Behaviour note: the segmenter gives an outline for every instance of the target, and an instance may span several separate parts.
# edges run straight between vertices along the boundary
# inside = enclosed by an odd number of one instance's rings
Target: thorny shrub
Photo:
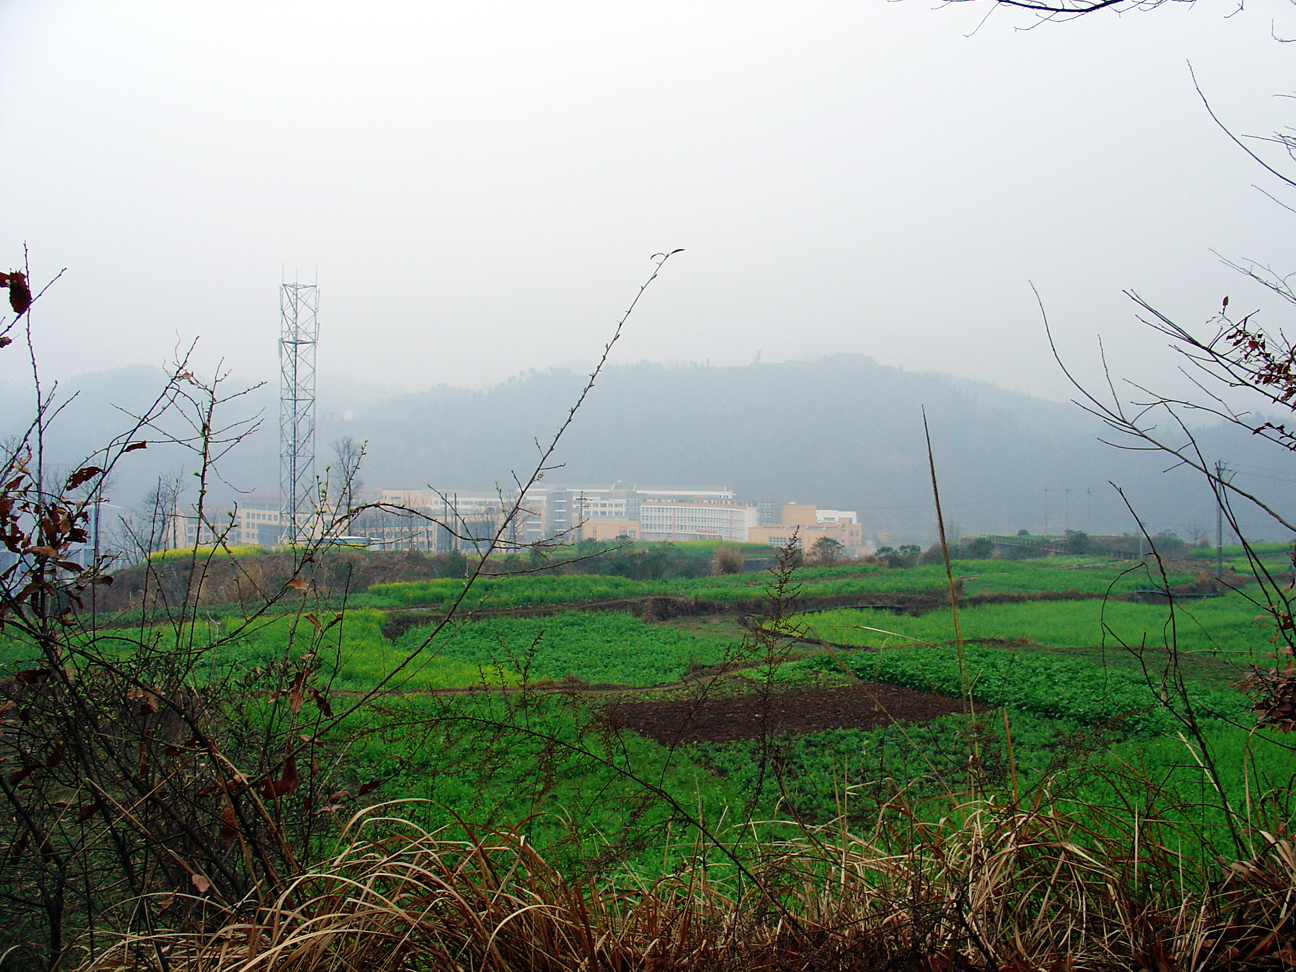
[[[307,610],[277,664],[234,681],[196,681],[194,667],[204,652],[235,639],[282,598],[309,586],[300,577],[314,559],[311,550],[300,551],[288,583],[267,591],[241,624],[214,640],[197,638],[197,610],[206,569],[219,546],[189,551],[185,592],[159,606],[151,626],[142,621],[134,636],[100,631],[95,592],[112,581],[107,554],[84,563],[93,509],[112,470],[153,444],[186,448],[198,465],[196,516],[211,536],[224,536],[206,514],[207,485],[216,475],[216,460],[255,427],[255,421],[223,424],[220,407],[241,395],[224,393],[224,373],[204,383],[182,355],[157,399],[125,431],[65,476],[53,477],[46,458],[46,436],[60,408],[52,392],[38,398],[28,432],[0,454],[0,538],[5,558],[0,577],[0,640],[29,659],[0,680],[0,895],[6,920],[0,934],[0,959],[6,967],[46,968],[59,962],[75,940],[94,948],[96,934],[112,928],[150,929],[178,917],[200,923],[210,907],[227,914],[258,905],[294,873],[319,829],[329,793],[317,729],[330,710],[326,691],[315,684],[316,656],[341,616],[321,619]],[[3,275],[12,307],[30,331],[32,299],[23,272]],[[40,396],[39,374],[32,358],[33,383]]]

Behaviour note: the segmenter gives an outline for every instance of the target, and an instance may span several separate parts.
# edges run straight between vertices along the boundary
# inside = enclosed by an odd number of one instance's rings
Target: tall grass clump
[[[1226,868],[1218,881],[1203,881],[1195,861],[1179,850],[1183,836],[1154,819],[1113,813],[1096,825],[1050,808],[1043,795],[1017,806],[983,799],[954,803],[942,818],[925,823],[899,802],[881,809],[872,828],[854,832],[836,824],[779,837],[789,829],[775,821],[747,824],[741,839],[760,841],[761,853],[741,870],[694,843],[677,866],[654,873],[624,873],[614,883],[568,878],[515,831],[479,831],[464,839],[425,831],[376,809],[352,820],[334,849],[249,916],[211,914],[207,928],[123,935],[81,968],[92,971],[164,967],[179,972],[250,972],[255,969],[332,970],[377,969],[571,970],[584,969],[759,970],[860,968],[1072,969],[1235,969],[1290,966],[1294,959],[1291,890],[1296,883],[1296,847],[1290,838],[1267,837],[1254,856]]]

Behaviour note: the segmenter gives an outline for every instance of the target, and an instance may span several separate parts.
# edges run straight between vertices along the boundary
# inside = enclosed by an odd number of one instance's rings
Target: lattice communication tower
[[[316,504],[315,457],[316,358],[319,293],[317,285],[281,284],[281,327],[280,350],[281,373],[280,428],[281,452],[280,499],[281,543],[296,543],[309,535]]]

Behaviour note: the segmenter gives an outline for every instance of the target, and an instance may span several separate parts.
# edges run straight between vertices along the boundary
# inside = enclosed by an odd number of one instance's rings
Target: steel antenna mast
[[[310,519],[314,511],[315,463],[316,350],[318,338],[318,319],[319,290],[316,284],[281,284],[281,337],[279,341],[281,372],[280,425],[280,481],[281,543],[296,544],[310,533]]]

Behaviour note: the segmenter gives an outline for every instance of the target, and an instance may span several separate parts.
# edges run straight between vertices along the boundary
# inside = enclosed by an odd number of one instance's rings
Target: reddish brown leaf
[[[11,271],[8,276],[9,300],[12,308],[16,314],[21,315],[29,308],[32,298],[24,274],[17,271]]]
[[[9,852],[9,857],[10,861],[16,861],[21,855],[27,846],[29,839],[27,834],[24,834],[11,844]]]
[[[83,806],[80,810],[76,822],[81,823],[87,820],[101,809],[101,804],[97,802]]]
[[[8,780],[9,785],[14,786],[18,785],[35,771],[37,765],[33,764],[27,766],[11,775]]]
[[[286,587],[290,589],[303,591],[307,590],[309,585],[299,577],[293,577],[287,582]]]
[[[381,780],[373,780],[362,785],[357,792],[357,797],[361,797],[372,791],[381,785]]]
[[[12,343],[12,339],[7,336],[0,336],[0,348],[5,347]]]
[[[237,817],[233,807],[228,805],[221,809],[220,815],[221,823],[219,834],[221,840],[231,840],[238,835],[237,824]]]
[[[143,441],[139,441],[128,444],[123,450],[123,454],[147,448],[147,442]]]
[[[263,794],[267,797],[276,799],[291,794],[300,783],[295,757],[289,756],[285,761],[281,779],[277,781],[267,780],[262,785]]]
[[[306,669],[302,669],[297,674],[289,690],[290,706],[290,710],[294,716],[300,714],[304,699],[305,683],[307,673]]]
[[[49,676],[52,671],[48,668],[38,668],[18,672],[13,676],[20,684],[29,685]]]
[[[66,484],[66,489],[71,491],[75,489],[99,475],[105,471],[100,467],[89,465],[81,468],[73,472],[69,477]]]
[[[311,696],[318,708],[325,717],[332,717],[333,712],[326,696],[316,689],[311,689]]]

